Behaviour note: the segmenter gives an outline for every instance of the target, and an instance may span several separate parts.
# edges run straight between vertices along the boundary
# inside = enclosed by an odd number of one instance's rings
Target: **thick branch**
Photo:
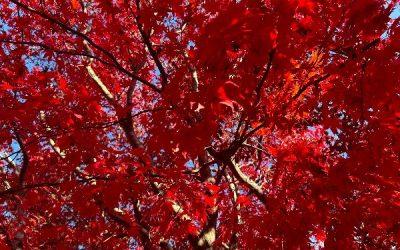
[[[106,98],[109,102],[114,102],[114,97],[110,91],[108,89],[97,75],[90,64],[86,66],[86,68],[90,76],[95,82],[98,86],[102,92],[102,93]]]
[[[147,226],[145,226],[143,220],[140,209],[140,205],[139,201],[136,201],[134,205],[134,215],[135,219],[140,226],[140,232],[141,236],[142,244],[145,249],[150,249],[151,245],[150,236],[150,228]]]
[[[56,144],[55,140],[51,138],[49,139],[49,143],[54,152],[58,153],[57,154],[60,158],[64,159],[66,155]],[[44,111],[42,111],[44,110],[40,111],[39,117],[42,122],[46,123],[46,119]],[[51,131],[51,128],[46,124],[45,123],[46,129],[46,131]]]
[[[16,168],[16,165],[14,161],[9,157],[11,156],[0,154],[0,159],[6,161],[8,165],[10,165],[14,168]]]
[[[231,177],[227,171],[225,171],[225,176],[229,184],[229,187],[231,191],[233,196],[232,198],[232,202],[234,205],[236,209],[237,213],[236,219],[236,224],[239,225],[243,223],[241,217],[239,213],[240,211],[240,204],[237,203],[238,195],[238,190],[236,184],[235,185],[235,180]],[[237,243],[238,233],[234,231],[231,237],[230,244],[231,248],[236,249],[237,247]]]
[[[134,132],[133,127],[133,119],[130,107],[132,104],[131,100],[134,88],[133,84],[128,88],[127,99],[127,109],[126,107],[127,112],[124,114],[122,120],[119,116],[119,123],[124,131],[128,141],[130,145],[134,148],[141,147],[141,143]],[[113,95],[99,77],[91,66],[91,60],[86,68],[90,76],[98,86],[104,96],[112,106],[118,110],[121,110],[121,106],[117,104]],[[84,42],[89,54],[93,53],[92,52],[88,44]]]
[[[123,118],[118,118],[118,123],[123,130],[128,141],[132,148],[138,148],[143,147],[142,143],[139,140],[134,132],[133,127],[133,116],[131,112],[132,98],[133,93],[135,84],[132,84],[129,88],[127,93],[126,108],[127,112],[125,113]],[[118,104],[115,101],[114,97],[101,80],[94,71],[89,64],[87,67],[89,74],[96,83],[101,90],[103,94],[110,103],[112,105],[117,108],[120,108]],[[142,226],[142,221],[139,208],[135,207],[135,215],[136,219],[141,226],[141,235],[144,246],[147,248],[150,246],[148,229]],[[175,213],[179,214],[182,218],[186,220],[190,220],[189,216],[183,213],[183,210],[181,206],[175,202],[171,201],[172,205],[171,205]],[[150,110],[145,110],[134,115],[136,116],[149,111]],[[155,184],[152,186],[156,187],[157,192],[161,192],[157,185]]]
[[[197,71],[194,67],[195,66],[190,65],[189,68],[192,76],[193,84],[193,91],[198,92],[199,92],[199,83]]]
[[[16,140],[18,143],[23,156],[23,160],[21,169],[20,170],[19,181],[19,185],[21,188],[24,184],[26,174],[29,164],[29,155],[28,155],[24,144],[22,139],[17,131],[14,131]]]
[[[229,167],[229,168],[237,179],[240,181],[252,191],[253,191],[260,200],[265,206],[266,200],[261,186],[260,186],[244,173],[241,170],[238,164],[232,159],[232,155],[225,152],[220,153],[215,151],[213,148],[207,148],[208,152],[215,158],[222,162],[224,164]]]
[[[61,151],[61,149],[56,145],[55,141],[51,138],[49,140],[50,145],[52,148],[57,154],[60,158],[64,159],[66,155],[65,156],[65,152]]]
[[[97,198],[95,198],[95,201],[96,203],[108,217],[118,224],[122,226],[126,229],[130,229],[131,227],[131,226],[130,222],[126,221],[123,217],[113,210],[107,207],[101,199]]]
[[[235,160],[231,159],[228,161],[226,161],[226,162],[228,166],[231,170],[235,176],[237,178],[253,191],[256,193],[257,197],[259,197],[262,202],[266,202],[265,201],[264,193],[261,187],[249,177],[241,171],[241,170],[238,164],[233,161]]]
[[[256,106],[259,102],[261,97],[261,91],[262,87],[266,80],[269,74],[272,64],[273,58],[275,54],[276,49],[272,49],[269,53],[269,57],[267,65],[262,77],[258,83],[255,89],[256,95],[257,95],[255,103]]]
[[[211,247],[216,239],[216,227],[218,219],[218,212],[217,208],[214,208],[214,211],[210,214],[206,225],[199,237],[197,244],[198,247],[205,248]]]
[[[189,62],[187,62],[188,64],[192,79],[192,88],[194,92],[198,92],[199,90],[199,85],[198,74],[196,68]],[[187,61],[189,60],[189,57],[187,53],[185,51],[184,56]]]
[[[130,110],[127,111],[125,119],[121,120],[120,121],[119,123],[123,130],[130,145],[134,148],[142,147],[143,146],[139,139],[137,137],[133,129],[133,121],[132,116],[130,112]]]
[[[157,67],[160,72],[160,75],[162,79],[162,87],[163,87],[167,84],[168,80],[168,76],[158,56],[158,53],[154,50],[153,45],[150,39],[150,36],[146,33],[142,24],[140,21],[140,16],[136,16],[136,21],[139,32],[146,47],[154,61]],[[136,5],[138,13],[140,9],[140,5],[139,0],[136,0]]]

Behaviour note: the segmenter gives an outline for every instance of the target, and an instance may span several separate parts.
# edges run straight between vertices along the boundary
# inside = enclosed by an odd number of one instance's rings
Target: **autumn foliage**
[[[399,249],[400,243],[400,25],[395,13],[399,9],[398,1],[373,0],[116,0],[0,0],[0,249],[202,249],[211,247],[217,249]]]

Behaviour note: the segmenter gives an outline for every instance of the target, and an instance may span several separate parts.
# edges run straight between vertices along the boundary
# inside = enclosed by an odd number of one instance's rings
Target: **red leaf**
[[[13,86],[11,85],[7,82],[3,82],[0,86],[0,89],[4,91],[13,90]]]
[[[239,196],[237,199],[237,203],[242,206],[245,207],[251,204],[252,203],[250,198],[247,196],[241,195],[243,196]]]
[[[71,0],[71,4],[74,10],[79,10],[81,7],[79,1],[80,0]]]

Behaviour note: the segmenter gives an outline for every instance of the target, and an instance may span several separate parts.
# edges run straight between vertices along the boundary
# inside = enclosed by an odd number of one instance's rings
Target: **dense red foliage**
[[[271,248],[288,249],[325,247],[330,249],[365,248],[398,249],[400,242],[400,24],[391,14],[399,2],[382,0],[172,0],[45,0],[0,0],[0,167],[0,248],[51,249],[204,248],[209,247],[239,249]]]

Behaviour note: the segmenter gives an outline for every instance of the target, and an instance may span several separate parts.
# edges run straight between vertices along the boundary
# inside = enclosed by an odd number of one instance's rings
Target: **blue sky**
[[[400,4],[397,4],[393,12],[391,13],[390,18],[395,19],[397,19],[400,15]]]

